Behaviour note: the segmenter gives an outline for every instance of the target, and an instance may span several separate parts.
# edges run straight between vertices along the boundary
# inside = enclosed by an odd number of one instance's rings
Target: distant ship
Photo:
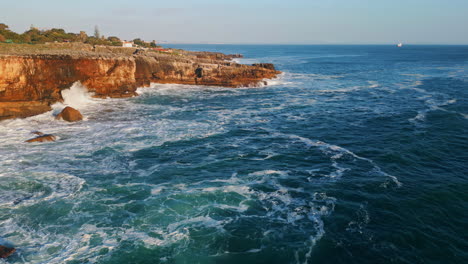
[[[397,48],[398,46],[399,48],[403,46],[403,44],[401,42],[397,44]]]

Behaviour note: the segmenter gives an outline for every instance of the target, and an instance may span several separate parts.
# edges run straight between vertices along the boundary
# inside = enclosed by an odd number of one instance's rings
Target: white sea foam
[[[159,195],[166,196],[169,201],[174,197],[181,200],[181,196],[197,197],[194,202],[207,194],[211,197],[222,196],[235,193],[244,198],[232,204],[222,204],[220,200],[211,198],[209,203],[197,208],[193,208],[198,214],[204,210],[209,212],[211,207],[237,213],[235,215],[219,220],[206,215],[197,215],[177,221],[168,225],[164,230],[169,233],[176,232],[187,234],[187,228],[208,228],[227,235],[232,231],[226,227],[234,221],[244,218],[259,218],[266,223],[273,221],[277,227],[280,223],[284,228],[307,229],[311,234],[304,238],[304,243],[312,248],[315,244],[324,234],[324,227],[321,218],[333,212],[335,199],[327,196],[323,193],[309,193],[300,188],[293,188],[282,185],[280,179],[287,178],[289,173],[285,171],[268,169],[257,171],[241,176],[234,172],[230,178],[223,179],[205,180],[188,184],[181,184],[175,185],[165,184],[153,187],[152,194],[156,196],[150,199],[156,199]],[[243,213],[250,209],[251,203],[259,203],[267,210],[266,215],[261,214],[257,215],[250,211],[247,215]],[[161,239],[147,238],[142,234],[140,240],[146,241],[145,244],[158,246],[162,243]],[[270,239],[275,239],[282,231],[275,230],[264,230],[264,235]],[[259,184],[269,186],[270,192],[255,187]],[[263,248],[253,248],[245,252],[258,253]],[[301,253],[305,259],[310,258],[309,250]],[[301,197],[296,197],[295,193],[301,193]],[[168,208],[167,213],[175,213]],[[183,235],[181,239],[190,239]],[[190,204],[192,200],[183,201]],[[311,196],[306,200],[304,196]],[[285,232],[284,236],[289,235]]]
[[[235,58],[231,60],[234,62],[240,64],[249,64],[260,63],[261,61],[261,59],[257,58]]]
[[[376,81],[368,81],[369,85],[370,86],[367,88],[372,88],[370,89],[380,87],[380,84]]]
[[[248,174],[251,176],[262,176],[276,174],[283,177],[287,176],[288,172],[275,170],[265,170],[263,171],[259,171],[252,173]]]
[[[0,178],[2,178],[2,182],[0,186],[5,185],[5,187],[9,185],[13,186],[17,185],[24,186],[24,189],[20,188],[10,189],[10,188],[1,188],[2,192],[0,195],[0,206],[16,207],[38,203],[44,201],[50,201],[60,199],[68,199],[72,196],[80,191],[85,182],[83,179],[67,174],[50,172],[36,173],[32,172],[26,176],[15,175],[13,178],[11,173],[0,173]],[[32,193],[31,192],[30,188],[36,189],[38,190]]]
[[[164,230],[160,228],[152,228],[150,232],[146,231],[146,232],[136,230],[134,228],[130,229],[126,229],[121,237],[128,240],[139,241],[143,242],[145,246],[149,248],[154,247],[161,247],[168,246],[181,241],[190,239],[187,230],[183,229],[170,230]],[[154,237],[147,234],[149,233],[153,233],[157,234],[160,238]]]
[[[404,76],[408,76],[420,78],[424,78],[428,77],[428,75],[420,74],[412,74],[404,73],[400,75]]]
[[[445,106],[456,103],[458,99],[447,99],[448,97],[447,95],[439,93],[430,93],[420,88],[418,92],[423,93],[423,96],[417,99],[424,101],[427,108],[418,111],[417,115],[414,117],[409,119],[410,122],[416,125],[419,125],[425,121],[426,121],[426,117],[429,112],[438,110],[448,112],[457,113],[459,112],[449,111],[442,107]]]
[[[367,87],[361,86],[350,86],[350,87],[338,89],[333,89],[319,90],[315,90],[315,92],[324,93],[345,93],[357,91],[365,88]]]
[[[450,96],[439,91],[428,91],[422,88],[423,84],[422,79],[428,77],[427,75],[419,74],[401,74],[413,78],[406,81],[411,82],[412,83],[408,85],[400,84],[400,88],[414,91],[421,94],[417,99],[423,102],[426,108],[417,111],[417,115],[412,118],[409,118],[408,121],[412,123],[416,126],[424,126],[426,119],[428,113],[436,110],[449,112],[462,115],[464,114],[454,111],[450,111],[443,108],[443,107],[457,102],[457,98],[451,98]]]
[[[387,177],[392,180],[392,181],[397,187],[401,187],[402,183],[398,181],[397,177],[386,173],[376,164],[373,160],[359,156],[349,150],[339,146],[330,144],[317,140],[313,140],[303,137],[297,135],[289,134],[285,134],[274,132],[273,133],[274,136],[278,136],[285,137],[298,140],[302,142],[309,147],[317,147],[325,154],[331,158],[332,165],[336,170],[330,174],[330,178],[338,178],[342,176],[348,169],[339,165],[338,160],[346,157],[344,155],[352,157],[358,160],[366,161],[373,166],[375,172],[380,175]]]
[[[70,106],[79,110],[80,110],[84,108],[90,104],[97,103],[95,102],[97,101],[92,99],[92,94],[88,92],[87,88],[79,82],[75,82],[69,89],[62,90],[61,92],[63,99],[64,99],[63,104],[67,106]]]
[[[167,228],[170,232],[173,232],[180,229],[182,227],[191,226],[191,227],[195,226],[199,226],[201,225],[205,227],[211,227],[215,228],[220,229],[222,230],[224,225],[228,224],[232,220],[215,220],[212,218],[208,216],[200,216],[196,217],[190,218],[184,220],[173,223],[168,225]]]
[[[283,226],[283,231],[262,230],[269,238],[278,239],[280,235],[288,236],[288,231],[299,229],[307,231],[303,238],[308,248],[298,253],[307,260],[310,256],[310,250],[324,234],[323,217],[333,212],[334,198],[319,195],[285,185],[282,180],[297,176],[291,171],[267,167],[248,173],[233,173],[231,177],[177,184],[136,184],[119,182],[120,175],[131,172],[132,180],[157,174],[165,164],[154,164],[144,169],[139,169],[137,164],[127,163],[129,155],[171,142],[204,138],[228,132],[225,124],[235,124],[239,126],[256,123],[263,124],[271,121],[261,115],[275,111],[279,112],[288,107],[314,104],[315,100],[296,94],[284,93],[284,97],[270,104],[261,105],[249,98],[256,107],[240,107],[233,109],[221,109],[202,104],[206,120],[171,118],[186,111],[193,111],[198,105],[170,104],[145,104],[145,96],[155,98],[165,97],[183,102],[221,97],[230,98],[256,92],[260,93],[267,89],[249,90],[191,86],[154,84],[149,88],[137,89],[142,97],[122,100],[114,99],[103,100],[91,98],[77,83],[65,97],[64,105],[74,106],[87,116],[87,121],[69,124],[54,120],[51,113],[21,120],[9,120],[2,124],[0,143],[4,143],[0,149],[1,169],[7,174],[16,171],[23,173],[38,171],[50,176],[35,176],[18,175],[16,179],[43,184],[52,190],[50,194],[42,192],[30,197],[8,193],[0,198],[4,205],[14,209],[35,204],[40,201],[75,200],[90,204],[97,194],[104,196],[99,198],[109,215],[104,215],[96,222],[104,224],[80,224],[72,234],[57,234],[45,228],[38,230],[19,225],[13,221],[0,223],[0,231],[15,230],[19,234],[9,236],[10,240],[22,250],[25,262],[38,263],[59,263],[87,258],[91,262],[98,262],[100,250],[116,250],[121,240],[138,241],[149,247],[164,247],[179,243],[183,244],[190,243],[190,228],[202,228],[213,229],[217,232],[230,232],[228,224],[237,219],[253,218]],[[93,180],[100,181],[95,175],[112,175],[116,179],[107,181],[112,188],[131,188],[137,190],[148,188],[148,195],[143,201],[148,204],[147,209],[174,219],[172,224],[160,224],[152,219],[124,210],[128,202],[118,201],[118,191],[115,197],[102,195],[109,191],[104,187],[86,187],[86,181],[70,174],[60,173],[49,175],[53,170],[64,171],[78,171]],[[302,142],[307,146],[320,149],[330,160],[330,178],[337,180],[344,175],[348,169],[343,160],[355,154],[343,148],[297,136],[283,134],[279,137]],[[35,145],[17,144],[29,138],[32,130],[56,134],[62,139],[49,145],[39,144]],[[106,227],[113,214],[127,214],[131,215],[122,226]],[[214,209],[228,211],[232,216],[219,220],[205,213]],[[165,205],[164,201],[181,200],[188,204],[186,211]],[[81,219],[93,218],[90,212],[83,213],[74,208],[67,217]],[[268,148],[261,153],[267,159],[281,154],[274,148]],[[220,197],[202,205],[195,203],[201,197]],[[248,143],[247,137],[226,144],[241,146]],[[151,226],[136,226],[128,228],[132,220],[145,223],[150,222]],[[264,214],[253,214],[252,206],[263,208]],[[206,157],[206,165],[217,162],[216,158]],[[229,203],[222,199],[232,196],[237,198]],[[190,146],[173,155],[184,155]],[[97,235],[101,242],[96,245],[91,245]],[[257,187],[261,183],[269,188],[265,190]],[[151,117],[152,111],[158,110],[158,114]],[[217,148],[206,143],[205,148]],[[50,254],[57,247],[58,253]],[[253,253],[259,248],[252,248]],[[40,255],[43,259],[35,258]]]
[[[276,78],[268,79],[264,79],[263,81],[259,82],[259,86],[263,87],[267,87],[272,86],[272,87],[279,86],[288,86],[293,84],[294,83],[290,81],[289,76],[290,76],[289,73],[283,72],[282,73],[275,77]]]

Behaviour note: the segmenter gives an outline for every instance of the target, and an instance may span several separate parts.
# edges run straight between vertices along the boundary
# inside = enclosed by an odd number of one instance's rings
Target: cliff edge
[[[86,49],[42,49],[37,52],[12,52],[0,54],[0,120],[11,118],[26,117],[50,111],[50,105],[62,99],[61,90],[69,88],[74,82],[79,81],[98,97],[130,97],[135,95],[137,87],[145,87],[153,83],[167,83],[235,87],[252,87],[259,86],[264,80],[276,77],[280,72],[276,71],[273,65],[269,64],[244,65],[230,61],[240,55],[225,55],[220,53],[177,51],[170,54],[132,49],[118,48],[107,48],[90,50]]]

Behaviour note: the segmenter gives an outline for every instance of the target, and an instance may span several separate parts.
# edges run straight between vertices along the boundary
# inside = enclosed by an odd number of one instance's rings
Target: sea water
[[[0,263],[389,263],[466,263],[468,259],[468,147],[468,46],[349,46],[171,45],[177,48],[245,54],[239,63],[271,62],[284,73],[264,87],[239,89],[161,84],[138,90],[139,96],[127,99],[94,99],[79,82],[63,93],[65,103],[53,105],[53,111],[34,117],[0,122],[0,244],[14,246],[18,252]],[[65,105],[73,106],[83,113],[85,121],[69,124],[52,118]],[[32,130],[53,134],[59,138],[57,142],[28,144],[23,142],[32,137]]]

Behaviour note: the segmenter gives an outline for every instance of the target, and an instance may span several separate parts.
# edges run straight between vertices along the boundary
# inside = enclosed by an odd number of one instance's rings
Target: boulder
[[[13,254],[16,250],[15,248],[11,248],[0,245],[0,258],[6,258]]]
[[[75,122],[83,120],[83,117],[81,113],[77,110],[71,107],[67,106],[56,116],[56,119],[62,119],[69,122]]]
[[[31,133],[38,135],[37,137],[30,139],[26,141],[27,143],[40,142],[48,142],[55,141],[56,139],[56,137],[54,135],[50,134],[44,134],[41,132],[36,131]]]

